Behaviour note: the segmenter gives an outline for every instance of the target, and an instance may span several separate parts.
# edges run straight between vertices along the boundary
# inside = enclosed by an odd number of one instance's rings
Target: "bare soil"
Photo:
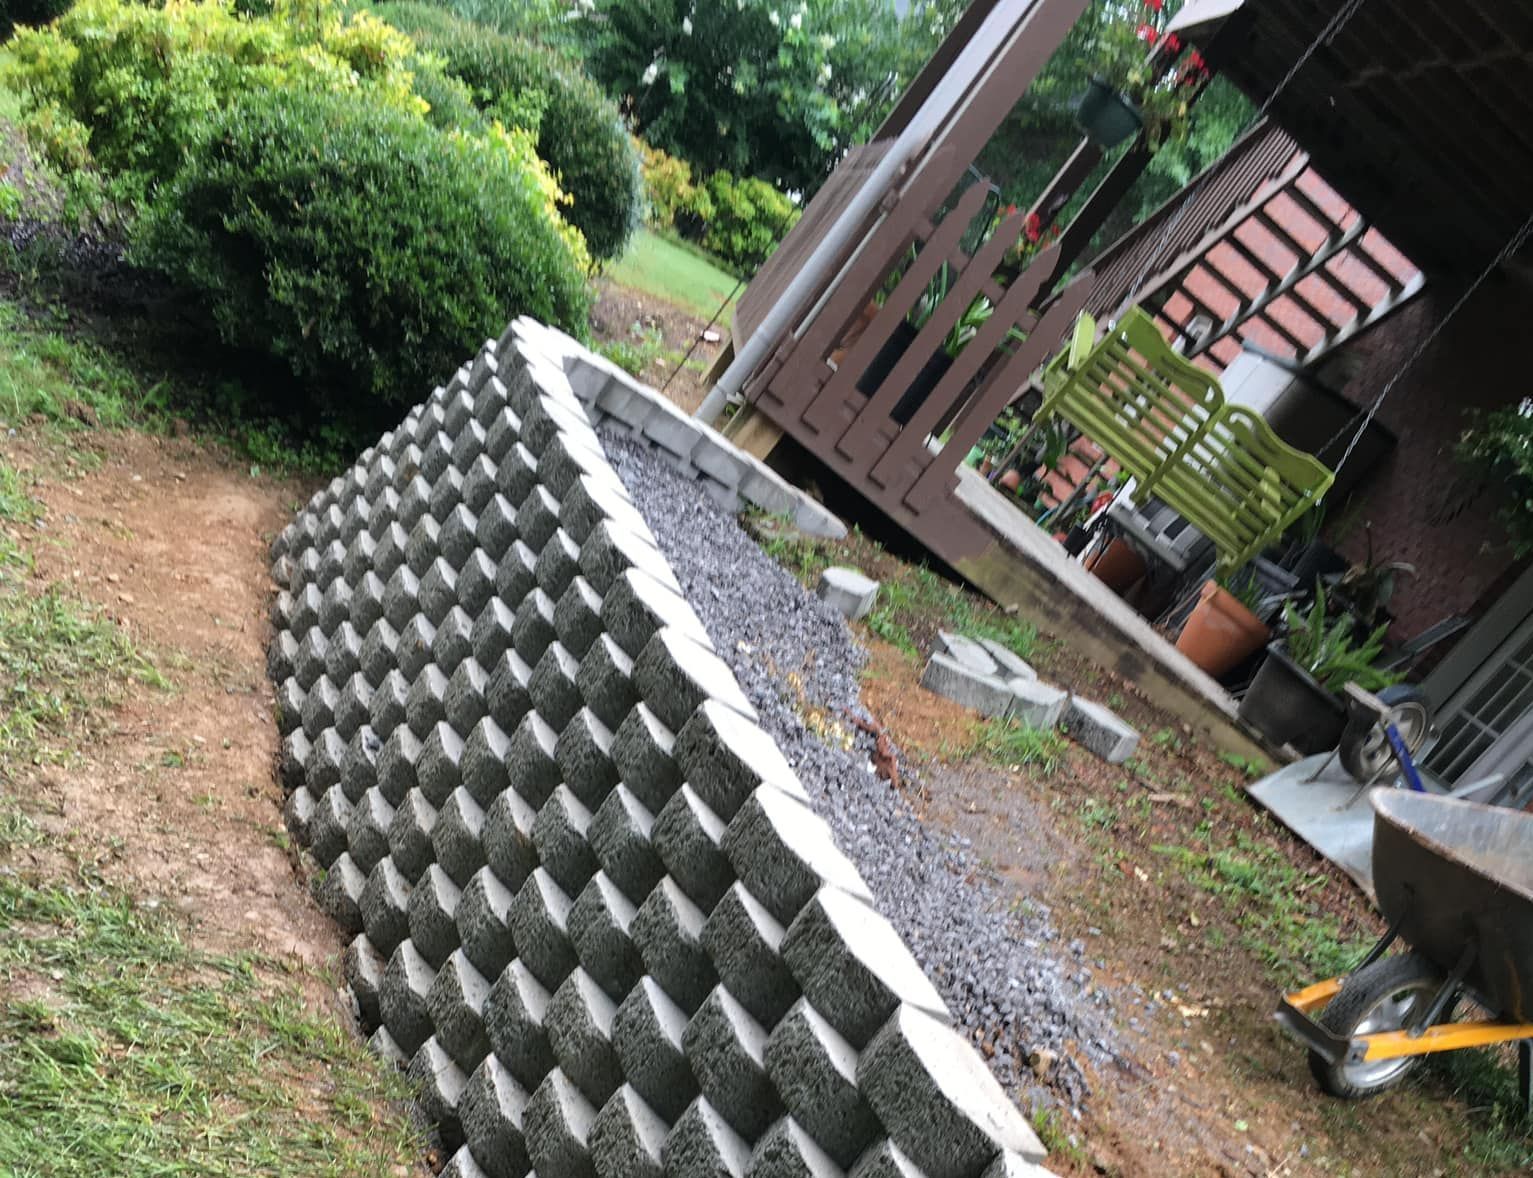
[[[338,932],[311,899],[281,822],[282,793],[272,772],[278,744],[273,691],[264,672],[271,592],[267,546],[301,494],[296,484],[256,477],[218,449],[187,439],[102,431],[89,435],[97,461],[83,461],[52,444],[24,442],[7,453],[7,460],[42,480],[32,491],[48,508],[30,542],[38,584],[63,583],[76,595],[99,605],[163,671],[171,686],[131,685],[65,765],[40,767],[30,789],[34,820],[89,855],[107,878],[128,888],[142,901],[158,901],[184,914],[192,941],[211,952],[258,952],[282,964],[314,1004],[347,1018],[335,967],[342,947]]]
[[[670,303],[602,279],[595,283],[597,298],[590,317],[593,337],[602,342],[621,340],[634,344],[648,332],[659,332],[668,354],[657,358],[640,378],[657,388],[688,413],[698,408],[709,387],[703,376],[728,338],[728,329],[719,323],[711,328],[722,338],[713,344],[702,339],[709,322],[686,313]],[[691,350],[690,361],[678,368],[678,364]]]

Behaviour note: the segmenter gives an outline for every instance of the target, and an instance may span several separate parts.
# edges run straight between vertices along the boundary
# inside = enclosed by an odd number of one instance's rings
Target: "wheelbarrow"
[[[1373,875],[1378,904],[1389,928],[1356,970],[1285,995],[1274,1017],[1286,1032],[1308,1048],[1311,1069],[1320,1086],[1333,1095],[1352,1100],[1380,1093],[1399,1083],[1428,1053],[1518,1043],[1520,1093],[1524,1115],[1528,1115],[1533,1067],[1533,813],[1405,789],[1375,788],[1368,795],[1374,816]],[[1455,1022],[1454,1010],[1466,1000],[1491,1015]],[[1388,954],[1398,941],[1407,948],[1404,953]]]

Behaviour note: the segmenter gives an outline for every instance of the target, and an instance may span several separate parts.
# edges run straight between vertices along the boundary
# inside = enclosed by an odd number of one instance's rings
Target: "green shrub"
[[[752,178],[737,178],[723,171],[713,173],[704,185],[695,189],[707,202],[695,195],[687,210],[704,224],[702,243],[706,249],[737,269],[747,273],[761,265],[800,215],[800,210],[785,196],[764,181]]]
[[[379,401],[389,406],[388,416],[420,396],[478,343],[522,312],[577,333],[583,332],[589,305],[579,241],[552,215],[552,183],[521,131],[481,138],[440,132],[419,117],[342,94],[278,90],[249,92],[221,114],[139,223],[134,255],[198,297],[228,344],[271,352],[286,361],[305,384],[321,392],[330,416],[354,420]]]
[[[581,231],[593,256],[604,260],[619,256],[641,216],[642,190],[638,157],[613,105],[592,82],[554,52],[520,37],[504,35],[461,21],[442,9],[405,0],[377,6],[377,15],[410,35],[421,49],[442,59],[449,73],[465,82],[483,111],[507,123],[537,131],[537,149],[572,200],[565,217]]]
[[[652,227],[663,230],[676,227],[678,215],[692,213],[705,223],[713,214],[712,204],[706,189],[694,184],[691,167],[688,162],[635,138],[635,146],[640,155],[647,209],[646,218]]]
[[[109,198],[131,209],[147,202],[155,186],[169,177],[205,132],[212,114],[249,90],[278,86],[330,91],[366,91],[368,103],[419,114],[424,108],[405,63],[415,50],[408,38],[365,12],[343,16],[326,0],[306,1],[301,13],[280,3],[274,17],[243,18],[218,0],[153,7],[128,0],[80,0],[49,28],[20,30],[14,40],[3,80],[22,93],[29,137],[84,200]]]

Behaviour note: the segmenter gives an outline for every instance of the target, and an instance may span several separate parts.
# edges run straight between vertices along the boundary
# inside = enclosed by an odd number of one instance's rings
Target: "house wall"
[[[1365,559],[1372,530],[1374,555],[1415,564],[1418,575],[1402,582],[1392,607],[1397,619],[1397,637],[1407,638],[1450,614],[1478,614],[1505,583],[1512,561],[1501,526],[1493,520],[1500,503],[1496,487],[1475,487],[1451,454],[1469,409],[1509,406],[1529,393],[1525,329],[1533,310],[1533,284],[1513,274],[1492,277],[1450,321],[1439,338],[1391,391],[1378,417],[1394,434],[1398,443],[1346,505],[1332,504],[1326,533],[1350,559]],[[1367,405],[1406,361],[1420,339],[1452,304],[1454,293],[1431,285],[1423,294],[1347,348],[1361,365],[1343,392],[1354,405]]]

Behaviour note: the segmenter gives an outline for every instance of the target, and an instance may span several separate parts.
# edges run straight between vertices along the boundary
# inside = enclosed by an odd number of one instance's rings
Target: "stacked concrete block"
[[[1051,731],[1060,724],[1069,701],[1069,692],[1040,681],[1034,669],[1010,649],[991,639],[972,639],[942,630],[938,635],[937,644],[921,677],[923,687],[993,717],[1003,717],[1029,727]]]
[[[520,319],[310,503],[273,545],[279,592],[269,664],[279,692],[288,824],[324,870],[316,894],[350,936],[344,970],[375,1050],[406,1068],[458,1178],[878,1174],[983,1178],[1042,1155],[1025,1122],[949,1023],[944,1005],[873,900],[707,635],[601,449],[590,418],[607,416],[741,497],[755,472],[718,438],[665,409],[564,337]]]

